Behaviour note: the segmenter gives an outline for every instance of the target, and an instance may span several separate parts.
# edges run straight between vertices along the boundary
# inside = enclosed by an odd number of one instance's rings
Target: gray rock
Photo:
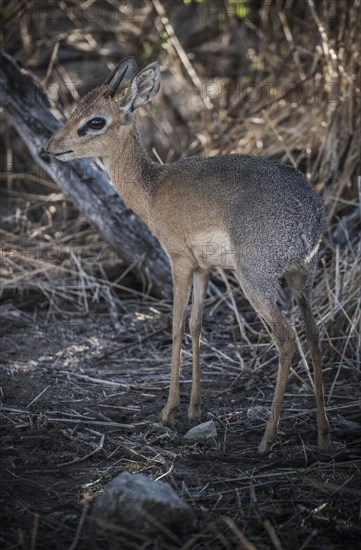
[[[184,435],[184,439],[194,442],[200,441],[204,441],[208,439],[213,438],[217,436],[217,432],[215,424],[212,420],[200,424],[192,428]]]
[[[143,474],[131,474],[127,472],[123,472],[106,485],[103,491],[96,500],[93,506],[93,516],[99,526],[106,529],[115,530],[120,527],[147,535],[154,535],[169,531],[179,533],[196,527],[195,515],[191,508],[179,497],[169,484],[159,481],[153,481]]]

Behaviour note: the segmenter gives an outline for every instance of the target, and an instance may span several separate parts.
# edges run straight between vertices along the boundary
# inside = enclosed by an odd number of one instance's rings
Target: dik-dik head
[[[117,65],[102,85],[90,92],[81,99],[77,107],[66,124],[52,136],[47,145],[47,152],[60,160],[65,161],[81,157],[89,157],[93,156],[104,157],[108,148],[114,143],[118,143],[121,148],[122,132],[126,131],[131,126],[136,109],[150,101],[156,94],[159,88],[160,76],[159,64],[154,62],[137,74],[137,65],[134,57],[125,59]]]

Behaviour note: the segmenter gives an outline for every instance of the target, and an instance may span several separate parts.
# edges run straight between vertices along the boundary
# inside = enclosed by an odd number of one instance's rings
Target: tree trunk
[[[146,280],[149,292],[158,297],[170,297],[171,279],[169,262],[159,243],[144,224],[124,203],[111,183],[107,174],[93,161],[81,159],[65,163],[50,158],[46,152],[45,147],[51,135],[55,133],[62,124],[51,112],[49,103],[45,94],[31,72],[19,66],[11,56],[1,50],[0,55],[0,81],[1,87],[0,102],[9,114],[11,121],[37,164],[56,182],[66,195],[97,229],[109,246],[115,250],[127,265],[134,265],[135,273],[142,281]]]

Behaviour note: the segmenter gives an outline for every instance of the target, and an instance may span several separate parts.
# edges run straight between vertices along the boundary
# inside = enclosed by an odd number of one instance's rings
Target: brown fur
[[[190,324],[193,352],[193,383],[188,415],[191,420],[199,419],[201,412],[199,345],[203,307],[211,265],[236,269],[244,292],[255,309],[271,329],[280,357],[276,388],[269,420],[258,450],[269,451],[275,442],[281,407],[295,346],[295,334],[286,318],[276,305],[280,278],[285,276],[300,306],[304,318],[314,366],[316,387],[318,436],[319,447],[324,450],[330,447],[329,426],[324,406],[320,345],[316,323],[311,310],[309,296],[316,264],[316,255],[323,227],[324,213],[322,202],[303,176],[292,168],[273,163],[266,159],[240,155],[217,157],[194,157],[163,165],[150,161],[142,148],[135,124],[134,109],[152,99],[159,87],[159,67],[153,63],[138,75],[120,84],[111,98],[103,96],[110,86],[103,86],[84,97],[65,126],[49,141],[48,150],[51,154],[73,151],[62,156],[63,160],[89,155],[102,157],[114,185],[124,200],[147,224],[160,241],[171,262],[174,283],[172,364],[169,396],[162,413],[163,421],[170,422],[179,403],[179,381],[181,346],[184,329],[185,312],[193,280],[193,302]],[[108,125],[105,132],[78,138],[77,129],[90,116],[106,116]],[[120,63],[116,75],[124,68]]]

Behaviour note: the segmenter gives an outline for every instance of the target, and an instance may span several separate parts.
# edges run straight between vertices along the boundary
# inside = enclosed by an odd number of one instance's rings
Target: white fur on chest
[[[229,234],[225,231],[216,230],[199,233],[192,238],[191,246],[193,253],[198,262],[200,267],[205,268],[214,266],[232,269],[235,267],[235,251],[230,241]]]

